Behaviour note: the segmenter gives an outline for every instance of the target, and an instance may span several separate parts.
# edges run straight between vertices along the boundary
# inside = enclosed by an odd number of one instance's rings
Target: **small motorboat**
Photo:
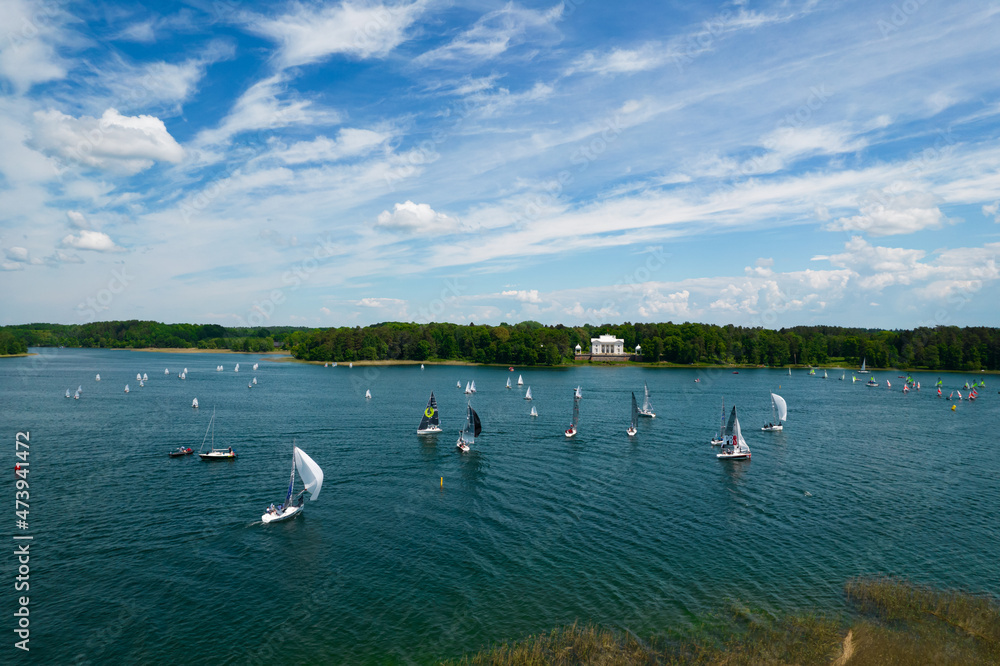
[[[189,447],[180,447],[175,450],[168,453],[169,457],[182,457],[193,453],[193,449]]]

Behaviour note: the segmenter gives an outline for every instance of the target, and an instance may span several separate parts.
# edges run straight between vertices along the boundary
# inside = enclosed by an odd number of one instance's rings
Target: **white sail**
[[[578,399],[582,398],[581,386],[577,386],[575,390],[575,398]]]
[[[77,391],[75,392],[82,392],[82,385],[79,385]]]
[[[137,373],[136,378],[137,381],[141,381],[141,374],[139,373]]]
[[[252,368],[253,370],[257,370],[259,364],[255,362]]]
[[[257,385],[257,380],[255,376],[252,381],[253,386],[254,385]]]
[[[476,388],[475,382],[474,379],[471,383],[471,387],[470,389],[472,393],[475,393],[477,389]]]
[[[535,417],[539,416],[538,415],[537,411],[535,407],[536,406],[532,406],[530,414],[530,416]]]
[[[828,378],[828,375],[826,370],[824,370],[823,378],[825,379]]]
[[[372,396],[371,395],[370,390],[366,390],[365,398],[367,399],[371,399]]]
[[[787,405],[785,400],[777,394],[771,393],[772,406],[777,418],[778,422],[781,423],[787,420]]]
[[[148,380],[148,376],[145,372],[144,374],[143,372],[142,381],[146,381]]]
[[[186,374],[188,371],[189,370],[185,367],[182,374],[186,375]]]
[[[528,387],[525,396],[525,400],[532,400],[532,396],[531,389],[532,388]]]
[[[77,390],[74,395],[74,399],[79,399],[80,397],[80,392],[81,391]]]
[[[524,385],[522,384],[524,383],[521,375],[520,374],[517,381],[517,385],[520,386]]]
[[[170,375],[169,370],[168,368],[165,368],[164,374],[166,375]]]
[[[640,416],[651,417],[655,418],[655,414],[652,408],[648,386],[644,381],[644,399],[643,404],[639,411]]]
[[[461,388],[461,382],[459,381],[457,381],[456,386],[457,388]]]
[[[198,399],[195,397],[193,400],[192,404],[192,408],[198,408],[199,406]]]
[[[130,391],[129,386],[127,383],[124,389],[124,392],[127,393]]]
[[[318,464],[302,450],[295,446],[294,451],[295,466],[302,480],[306,490],[310,492],[310,499],[314,501],[317,499],[322,487],[324,477],[324,473]]]
[[[101,379],[100,380],[100,375],[99,372],[96,376],[96,381],[100,381]]]
[[[471,384],[468,382],[467,382],[464,393],[465,392],[467,394],[471,394],[472,393],[471,388]]]
[[[70,389],[66,389],[65,396],[66,398],[70,398],[71,397],[71,393]]]
[[[512,387],[511,382],[509,377],[507,378],[506,387],[507,389],[511,389]]]

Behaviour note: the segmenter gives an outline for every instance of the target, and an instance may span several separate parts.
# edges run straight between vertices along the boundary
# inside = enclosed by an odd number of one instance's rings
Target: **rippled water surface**
[[[9,459],[16,431],[31,432],[32,652],[60,664],[78,658],[111,663],[427,663],[575,621],[592,621],[648,635],[688,626],[736,601],[770,612],[842,609],[842,584],[852,575],[887,572],[930,583],[996,593],[1000,472],[997,380],[991,376],[977,403],[942,401],[930,387],[939,374],[914,374],[925,388],[904,396],[896,373],[878,373],[879,389],[842,381],[774,370],[709,371],[598,367],[550,370],[447,366],[367,368],[307,366],[248,355],[49,349],[39,356],[0,361],[0,397]],[[265,505],[283,499],[294,441],[321,465],[327,477],[320,497],[293,521],[266,526],[259,519]],[[710,445],[723,400],[736,405],[753,460],[722,463]],[[167,451],[185,444],[199,449],[214,408],[216,445],[233,446],[240,458],[231,464],[167,458]],[[467,397],[454,384],[471,380],[479,389],[473,400],[485,430],[469,454],[455,452]],[[657,418],[641,420],[637,438],[626,437],[631,391],[641,398],[644,381],[649,383]],[[438,399],[445,434],[425,439],[414,433],[431,390]],[[758,430],[770,418],[770,391],[786,397],[790,418],[782,434]],[[579,436],[564,437],[576,385],[583,387]],[[503,385],[519,375],[532,387],[533,403]],[[948,393],[972,376],[941,374]],[[134,380],[138,371],[150,375],[143,389]],[[81,400],[64,398],[82,384]]]

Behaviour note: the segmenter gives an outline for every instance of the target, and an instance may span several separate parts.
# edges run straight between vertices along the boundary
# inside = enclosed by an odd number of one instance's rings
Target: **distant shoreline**
[[[229,349],[212,349],[190,348],[104,348],[113,351],[148,352],[175,353],[212,353],[235,354],[254,354],[258,355],[281,354],[289,355],[289,352],[282,350],[278,351],[252,352],[237,351]]]

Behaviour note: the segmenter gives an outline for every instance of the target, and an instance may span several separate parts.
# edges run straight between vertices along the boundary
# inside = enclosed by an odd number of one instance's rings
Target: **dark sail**
[[[482,428],[480,419],[477,413],[470,406],[469,409],[471,413],[473,421],[474,429],[473,433],[476,438],[481,434]]]
[[[634,429],[637,425],[638,417],[638,411],[637,402],[635,397],[634,392],[632,392],[631,399],[631,425]]]
[[[575,428],[578,424],[579,418],[579,398],[575,397],[575,391],[574,393],[574,402],[573,413],[572,424]]]
[[[737,418],[736,412],[736,408],[737,407],[733,406],[731,413],[725,428],[725,432],[723,434],[723,438],[727,439],[732,437],[734,428],[735,422]]]
[[[420,430],[425,430],[432,426],[436,427],[439,426],[439,415],[436,400],[432,391],[418,428]]]

